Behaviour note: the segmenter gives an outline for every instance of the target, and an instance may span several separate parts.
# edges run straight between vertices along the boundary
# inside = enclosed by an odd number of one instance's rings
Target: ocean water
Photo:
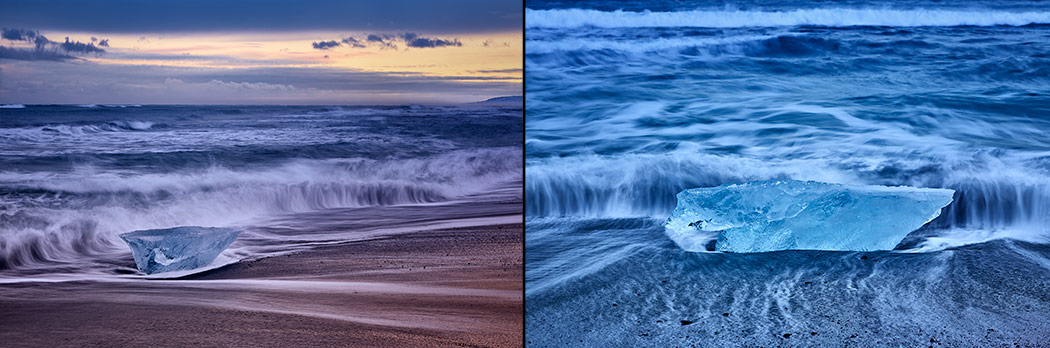
[[[526,300],[526,341],[529,346],[857,346],[1050,347],[1050,2],[1012,1],[989,4],[971,1],[850,1],[677,1],[654,4],[637,1],[526,1],[526,124],[525,128]],[[684,189],[770,179],[810,180],[835,183],[948,188],[956,191],[953,202],[934,221],[910,235],[893,250],[876,252],[791,251],[750,254],[681,251],[665,234],[663,224],[675,206],[675,194]]]
[[[0,281],[95,279],[107,277],[138,278],[128,246],[117,236],[122,232],[187,225],[244,227],[245,231],[213,266],[240,260],[283,254],[316,246],[417,229],[520,219],[522,198],[521,107],[477,106],[445,107],[404,106],[354,107],[322,106],[231,106],[29,105],[0,108]]]

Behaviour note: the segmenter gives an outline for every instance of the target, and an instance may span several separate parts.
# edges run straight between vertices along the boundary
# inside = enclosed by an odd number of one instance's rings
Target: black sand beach
[[[520,347],[523,322],[522,281],[523,271],[521,223],[417,232],[324,247],[304,252],[238,263],[176,280],[147,280],[91,281],[0,284],[0,342],[7,347],[217,346],[238,347],[443,346],[485,347]]]

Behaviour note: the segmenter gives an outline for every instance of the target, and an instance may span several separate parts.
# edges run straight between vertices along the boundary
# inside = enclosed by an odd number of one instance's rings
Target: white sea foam
[[[110,132],[139,131],[143,131],[151,128],[156,124],[146,121],[113,121],[103,123],[83,125],[70,125],[60,124],[26,128],[10,128],[0,131],[0,136],[20,136],[32,138],[38,137],[40,132],[51,133],[67,136],[77,136],[97,133]]]
[[[1045,243],[1050,236],[1044,227],[1029,223],[995,229],[961,228],[940,231],[935,235],[927,237],[916,247],[903,252],[932,252],[960,246],[976,244],[999,239],[1009,239],[1037,243]]]
[[[4,105],[0,105],[0,109],[20,109],[25,108],[25,105],[21,104],[2,104]]]
[[[116,234],[129,231],[193,224],[205,226],[241,226],[285,213],[307,212],[335,208],[425,204],[449,201],[496,190],[510,182],[520,182],[520,150],[511,147],[480,150],[464,150],[429,157],[389,161],[358,159],[332,160],[300,160],[266,170],[238,170],[216,167],[202,171],[144,174],[130,174],[124,171],[101,171],[91,167],[82,167],[70,173],[31,173],[0,171],[0,186],[30,193],[0,196],[3,215],[11,217],[0,229],[0,268],[46,267],[55,262],[81,262],[85,255],[112,255],[126,251]],[[47,197],[68,197],[68,205],[49,204]],[[321,236],[326,241],[333,236]]]
[[[803,9],[788,11],[745,11],[703,10],[664,12],[634,12],[617,10],[612,12],[584,9],[526,10],[526,27],[531,28],[569,28],[590,26],[608,28],[663,27],[697,27],[720,28],[756,27],[778,27],[803,25],[840,27],[859,26],[883,26],[906,27],[937,26],[994,26],[1001,25],[1016,26],[1050,23],[1050,12],[1017,12],[986,10],[938,10],[916,9],[909,10],[828,8],[830,9]]]
[[[671,38],[661,38],[643,42],[615,40],[589,39],[567,39],[555,41],[545,41],[531,40],[527,41],[525,50],[526,54],[543,54],[560,51],[584,51],[611,50],[625,52],[647,52],[694,47],[704,47],[730,45],[772,39],[781,35],[744,35],[742,36],[720,37]]]
[[[110,108],[121,108],[136,107],[140,107],[143,105],[135,104],[79,104],[73,106],[84,108],[97,108],[101,107]]]

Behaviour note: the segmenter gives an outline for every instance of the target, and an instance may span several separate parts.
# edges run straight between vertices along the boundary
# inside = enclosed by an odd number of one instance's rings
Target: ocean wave
[[[904,185],[908,186],[949,188],[957,191],[954,201],[945,208],[940,216],[928,224],[924,233],[909,249],[927,251],[978,243],[996,239],[1013,239],[1043,243],[1050,238],[1050,184],[1050,178],[1022,170],[996,171],[979,168],[954,168],[954,174],[947,177],[917,173],[911,176],[897,176],[893,182],[873,181],[863,171],[835,169],[834,161],[814,160],[787,160],[767,161],[731,156],[680,153],[676,154],[637,154],[614,156],[583,156],[530,160],[526,170],[526,216],[530,218],[608,219],[643,218],[664,219],[676,205],[675,195],[685,189],[759,180],[780,179],[810,180],[848,184]],[[1007,164],[991,164],[997,166],[1016,168]],[[926,169],[937,173],[943,170]],[[945,164],[946,168],[957,164]]]
[[[155,174],[130,174],[126,172],[105,172],[92,168],[82,168],[72,173],[29,174],[18,172],[0,172],[0,182],[5,189],[0,196],[0,269],[53,267],[57,264],[83,262],[96,256],[127,252],[117,235],[128,231],[186,225],[219,226],[242,225],[284,214],[339,208],[402,205],[448,202],[493,190],[500,190],[509,182],[521,182],[520,148],[493,148],[477,150],[463,150],[427,157],[396,160],[296,160],[271,169],[237,170],[216,167],[204,171]]]
[[[25,105],[21,104],[2,104],[1,106],[0,104],[0,109],[21,109],[26,107]]]
[[[690,56],[712,57],[731,56],[766,57],[800,57],[832,53],[843,50],[846,44],[838,40],[813,37],[795,34],[782,34],[778,35],[749,35],[714,38],[675,38],[657,39],[643,42],[593,39],[593,40],[574,39],[554,41],[531,42],[526,47],[526,54],[568,53],[573,54],[563,66],[572,66],[574,60],[580,59],[582,54],[587,56],[586,63],[592,63],[596,60],[623,59],[612,55],[619,53],[643,53],[669,51]],[[601,52],[610,53],[602,56]]]
[[[101,107],[110,108],[123,108],[136,107],[140,107],[143,105],[135,104],[79,104],[73,106],[77,107],[84,108],[97,108]]]
[[[112,121],[98,124],[80,125],[66,125],[62,124],[45,126],[36,128],[34,130],[57,133],[67,135],[80,135],[105,132],[142,131],[151,129],[156,123],[145,121]]]
[[[1050,24],[1050,12],[1016,12],[989,10],[949,10],[915,9],[906,10],[829,8],[825,9],[802,9],[790,11],[735,11],[703,10],[664,12],[603,11],[584,9],[526,10],[526,28],[572,28],[589,26],[607,28],[670,27],[697,27],[720,28],[810,26],[839,27],[874,26],[913,27],[936,26],[1020,26],[1034,24]]]
[[[632,218],[641,217],[666,218],[676,205],[675,195],[684,189],[758,180],[800,178],[811,180],[834,182],[848,182],[856,179],[842,173],[830,170],[820,171],[815,168],[825,168],[812,161],[775,164],[763,160],[715,155],[681,153],[677,155],[651,154],[635,154],[620,156],[579,156],[530,161],[526,168],[526,215],[532,217]]]
[[[776,38],[780,35],[745,35],[743,36],[717,37],[662,38],[655,39],[642,42],[632,41],[593,39],[567,39],[555,41],[546,41],[532,40],[528,41],[525,47],[526,54],[540,54],[569,51],[591,51],[608,50],[626,52],[648,52],[672,49],[682,49],[694,47],[710,47],[762,41]]]

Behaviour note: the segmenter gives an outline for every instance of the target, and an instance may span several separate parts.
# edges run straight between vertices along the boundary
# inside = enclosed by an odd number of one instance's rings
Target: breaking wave
[[[592,51],[607,50],[623,52],[648,52],[672,49],[682,49],[696,47],[709,47],[728,46],[736,44],[759,42],[778,39],[779,35],[748,35],[746,36],[707,38],[661,38],[641,43],[615,40],[587,39],[570,39],[544,42],[538,41],[529,41],[526,47],[526,54],[542,54],[563,51]]]
[[[526,171],[526,215],[532,217],[611,218],[665,218],[676,205],[675,195],[685,189],[760,180],[783,179],[808,180],[849,184],[870,184],[870,173],[818,168],[835,168],[824,160],[767,161],[726,156],[681,153],[672,156],[642,154],[619,156],[584,156],[530,161]],[[1037,173],[1021,173],[992,175],[977,168],[965,174],[958,173],[946,178],[937,178],[929,173],[910,173],[879,184],[896,184],[920,187],[936,187],[956,190],[954,201],[946,207],[938,218],[929,223],[930,232],[913,246],[925,250],[977,243],[1000,238],[1008,238],[1043,243],[1050,239],[1050,179]],[[937,173],[948,168],[925,168],[927,172]]]
[[[1050,24],[1050,12],[1045,11],[1031,12],[1013,12],[988,10],[978,11],[923,9],[897,10],[889,9],[839,9],[802,9],[787,11],[731,11],[705,10],[662,12],[603,11],[588,9],[560,9],[542,10],[526,9],[526,27],[531,28],[564,28],[587,27],[619,28],[662,27],[696,27],[719,28],[810,26],[839,27],[870,26],[918,27],[985,26],[1021,26],[1035,24]]]
[[[82,125],[67,125],[63,124],[55,125],[49,125],[32,129],[46,132],[50,132],[68,135],[80,135],[93,133],[110,132],[135,131],[143,131],[151,129],[156,124],[146,121],[113,121],[105,123]]]
[[[851,173],[827,168],[827,162],[816,160],[767,161],[726,156],[682,153],[675,155],[580,156],[568,159],[530,161],[526,174],[526,214],[535,217],[556,217],[563,216],[613,218],[647,217],[664,218],[676,205],[675,195],[685,189],[760,180],[781,179],[810,180],[851,184],[866,184],[865,173]],[[936,228],[981,229],[993,230],[1026,227],[1046,230],[1045,226],[1050,219],[1050,179],[1029,172],[1027,181],[1010,175],[989,176],[976,169],[967,175],[957,174],[945,179],[936,179],[920,174],[892,180],[910,186],[950,188],[957,192],[955,199],[931,225]]]
[[[97,108],[101,107],[108,108],[123,108],[136,107],[140,107],[143,105],[135,104],[82,104],[78,105],[74,105],[77,107],[86,108]]]
[[[457,151],[430,157],[396,160],[342,159],[334,160],[296,160],[281,166],[265,170],[238,170],[216,167],[200,172],[127,174],[119,172],[99,172],[92,168],[81,168],[72,173],[43,175],[0,171],[0,231],[0,270],[81,262],[92,255],[126,253],[126,248],[116,235],[128,231],[186,225],[220,226],[245,224],[283,214],[337,208],[405,205],[447,202],[490,191],[508,183],[520,182],[520,150],[513,147]]]

